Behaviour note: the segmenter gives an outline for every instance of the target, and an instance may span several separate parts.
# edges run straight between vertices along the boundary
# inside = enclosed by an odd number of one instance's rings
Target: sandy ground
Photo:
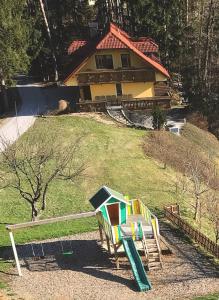
[[[79,117],[92,119],[98,122],[109,125],[120,125],[120,126],[122,125],[112,119],[110,119],[110,117],[105,114],[100,112],[101,113],[95,112],[81,112],[79,113],[73,113],[69,115],[71,116],[75,116]]]
[[[141,293],[137,291],[131,270],[126,258],[122,258],[121,268],[116,271],[114,262],[102,248],[97,241],[99,237],[97,232],[87,233],[66,238],[72,240],[73,255],[65,258],[57,253],[59,242],[56,239],[43,242],[45,253],[52,256],[36,261],[26,259],[22,261],[22,267],[23,277],[13,276],[11,288],[21,299],[43,299],[47,300],[54,299],[114,299],[151,299],[165,299],[169,300],[186,299],[191,299],[195,296],[211,293],[219,292],[219,277],[218,269],[206,258],[196,251],[193,246],[182,241],[176,232],[171,231],[167,228],[163,228],[162,233],[172,245],[174,253],[171,255],[163,256],[163,269],[159,271],[147,273],[154,288],[149,292]],[[52,249],[56,252],[55,256],[52,255]],[[20,255],[23,248],[19,248]]]

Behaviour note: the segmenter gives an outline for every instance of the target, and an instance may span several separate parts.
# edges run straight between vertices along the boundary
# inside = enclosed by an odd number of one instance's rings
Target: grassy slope
[[[219,294],[214,294],[212,295],[208,295],[194,298],[193,300],[218,300],[219,298]]]
[[[149,158],[145,158],[141,146],[143,137],[145,132],[116,126],[103,124],[93,120],[77,117],[58,117],[54,118],[38,119],[35,130],[43,124],[45,129],[56,128],[58,132],[63,132],[56,137],[66,142],[72,136],[86,134],[80,154],[88,163],[88,168],[85,176],[82,181],[74,185],[68,182],[55,182],[51,187],[48,194],[48,207],[42,218],[77,212],[92,210],[88,200],[91,195],[102,185],[107,185],[123,193],[128,194],[132,197],[140,197],[150,207],[154,210],[161,210],[164,204],[174,203],[174,188],[171,184],[171,178],[175,175],[170,169],[164,170],[153,160]],[[10,245],[7,233],[4,228],[5,223],[13,223],[27,221],[31,218],[29,208],[23,200],[13,190],[0,190],[0,237],[0,246]],[[94,219],[88,219],[75,222],[66,222],[62,224],[54,224],[16,232],[16,242],[21,243],[26,241],[64,235],[80,231],[88,231],[96,228],[96,223]]]

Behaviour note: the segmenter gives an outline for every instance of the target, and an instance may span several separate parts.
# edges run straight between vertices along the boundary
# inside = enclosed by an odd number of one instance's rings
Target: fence
[[[170,108],[170,104],[171,98],[168,96],[163,96],[161,97],[157,96],[159,97],[154,97],[135,100],[137,99],[127,100],[118,100],[110,101],[85,101],[77,103],[77,110],[81,112],[98,111],[106,111],[106,105],[114,106],[122,105],[124,109],[125,108],[131,110],[141,110],[143,109],[148,110],[146,109],[151,110],[155,107],[158,106],[163,109],[168,109]]]
[[[193,228],[190,224],[181,218],[179,214],[179,206],[177,205],[172,205],[164,208],[166,218],[176,225],[184,232],[190,237],[203,247],[206,250],[212,254],[217,258],[219,258],[219,245],[214,242],[207,237],[198,230]]]

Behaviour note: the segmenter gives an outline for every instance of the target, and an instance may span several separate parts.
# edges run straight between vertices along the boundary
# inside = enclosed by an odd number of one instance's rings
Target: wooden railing
[[[128,82],[154,82],[155,80],[155,73],[153,70],[135,69],[128,69],[124,70],[106,70],[99,72],[101,71],[93,71],[81,73],[77,76],[77,78],[79,85],[87,85],[101,83],[107,83]]]
[[[170,104],[171,98],[168,96],[164,96],[162,97],[153,97],[142,99],[122,100],[104,101],[85,101],[77,103],[78,110],[82,112],[88,112],[92,111],[97,112],[95,111],[101,112],[106,111],[106,105],[118,106],[121,105],[125,108],[131,110],[150,110],[157,106],[158,106],[163,109],[168,109],[170,108]]]
[[[113,235],[112,228],[110,224],[105,220],[101,212],[99,212],[96,214],[96,218],[97,218],[99,223],[102,227],[105,233],[109,239],[110,240],[115,244],[116,243],[115,238]]]
[[[154,85],[154,90],[155,96],[164,96],[168,95],[170,89],[169,85],[165,84],[158,83]]]
[[[166,218],[176,225],[186,234],[190,237],[196,242],[200,245],[206,250],[212,254],[217,258],[219,258],[219,245],[214,242],[211,240],[198,230],[194,228],[187,222],[180,217],[179,212],[179,206],[177,205],[173,205],[171,206],[165,207],[164,210]]]

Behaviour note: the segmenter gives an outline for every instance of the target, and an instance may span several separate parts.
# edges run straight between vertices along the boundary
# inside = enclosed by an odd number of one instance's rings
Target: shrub
[[[153,122],[153,127],[155,130],[159,130],[163,127],[166,122],[166,116],[164,112],[158,107],[160,106],[156,106],[156,108],[155,106],[152,112]]]

